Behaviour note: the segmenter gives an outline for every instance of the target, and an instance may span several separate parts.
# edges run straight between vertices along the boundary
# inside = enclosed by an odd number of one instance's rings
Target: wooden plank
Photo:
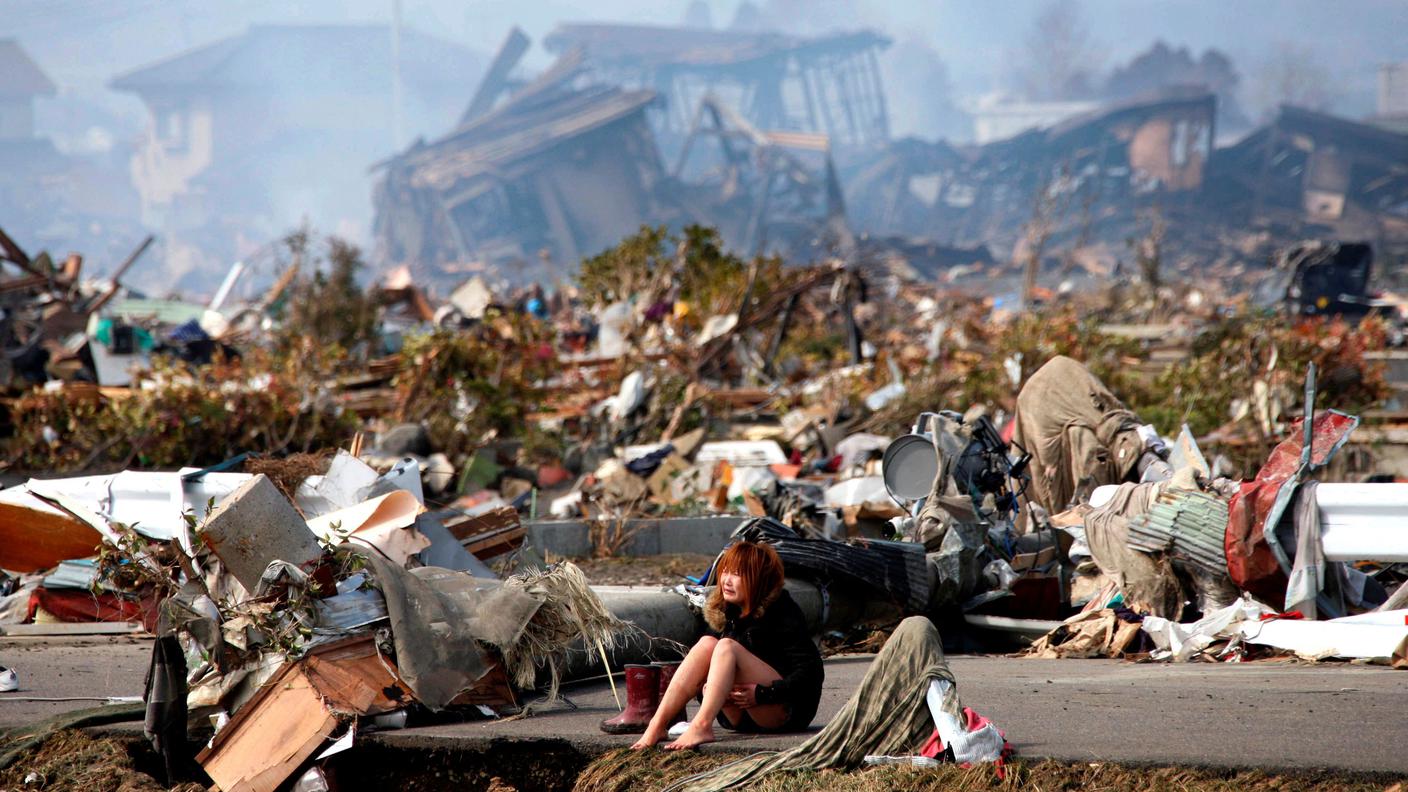
[[[480,117],[492,107],[495,101],[508,87],[508,77],[530,46],[530,40],[519,27],[513,27],[495,56],[479,85],[468,107],[459,120],[459,125],[464,125]]]
[[[463,542],[487,533],[517,526],[521,523],[516,510],[508,506],[503,506],[476,516],[461,515],[447,519],[444,524],[454,538]]]
[[[370,679],[380,678],[395,681],[382,669],[380,675],[367,676],[374,673],[371,668],[361,667],[353,659],[337,660],[325,660],[310,656],[304,663],[304,674],[325,704],[332,710],[341,714],[352,716],[367,714],[378,698],[387,699]],[[387,707],[381,707],[380,712],[400,708],[394,705]]]
[[[369,635],[363,635],[315,648],[308,659],[310,679],[325,697],[333,702],[335,708],[358,714],[374,715],[399,710],[413,701],[410,691],[403,687],[395,672],[395,667],[390,658],[379,657],[373,638]]]
[[[506,672],[500,660],[495,657],[488,672],[469,690],[464,692],[449,702],[449,707],[487,706],[497,711],[518,707]]]
[[[526,536],[526,526],[519,526],[515,528],[505,529],[464,543],[465,549],[481,560],[488,560],[512,551],[520,547]]]
[[[205,750],[197,757],[203,768],[223,792],[274,792],[326,741],[338,724],[338,718],[326,705],[301,664],[286,667],[251,700],[220,733],[214,746]]]

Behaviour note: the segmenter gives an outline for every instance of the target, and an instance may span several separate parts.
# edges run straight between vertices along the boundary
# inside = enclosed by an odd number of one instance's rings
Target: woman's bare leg
[[[709,672],[712,657],[719,641],[711,636],[704,636],[692,648],[675,673],[650,723],[640,739],[630,747],[637,750],[654,745],[664,738],[671,724],[664,722],[665,718],[679,711],[689,699],[698,694]]]
[[[665,748],[674,750],[691,748],[716,740],[712,723],[722,709],[735,724],[741,717],[741,709],[728,704],[728,697],[735,685],[750,684],[766,685],[781,678],[779,672],[731,639],[722,639],[715,645],[703,691],[703,701],[685,733]],[[753,707],[749,711],[751,718],[762,727],[779,727],[786,716],[785,706],[779,704]]]

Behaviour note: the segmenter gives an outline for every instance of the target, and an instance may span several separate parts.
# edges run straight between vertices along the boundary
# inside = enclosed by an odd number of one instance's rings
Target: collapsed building
[[[595,78],[604,83],[653,89],[664,99],[658,129],[670,151],[679,147],[679,140],[693,129],[700,102],[708,96],[718,97],[759,129],[823,133],[838,147],[883,146],[890,138],[886,98],[877,56],[891,41],[868,29],[808,38],[780,34],[607,24],[563,24],[545,39],[546,47],[557,54],[580,52]]]
[[[991,245],[1004,252],[1013,250],[1034,220],[1044,224],[1046,234],[1100,237],[1100,226],[1127,222],[1138,207],[1156,202],[1167,208],[1193,205],[1202,185],[1214,137],[1216,101],[1212,94],[1196,92],[1178,96],[1136,99],[1108,106],[1048,128],[1033,130],[981,147],[956,147],[945,142],[901,141],[852,172],[848,195],[858,226],[876,234],[930,236],[955,245]]]
[[[1171,258],[1181,270],[1221,267],[1260,273],[1275,250],[1307,237],[1367,242],[1392,262],[1408,244],[1408,135],[1291,106],[1229,147],[1217,148],[1219,95],[1203,87],[1174,87],[1114,102],[1055,124],[982,145],[890,138],[876,54],[890,42],[866,31],[811,38],[674,28],[583,24],[560,26],[544,43],[559,59],[530,82],[513,77],[530,41],[517,30],[508,37],[456,129],[437,141],[416,146],[381,165],[375,233],[384,262],[422,268],[419,277],[444,278],[448,287],[478,270],[516,281],[552,280],[642,225],[710,224],[730,247],[743,255],[776,254],[798,262],[836,257],[911,278],[944,279],[991,271],[998,262],[1026,262],[1025,290],[1045,268],[1104,278],[1137,261]],[[1137,240],[1153,240],[1154,250],[1140,250]]]
[[[422,277],[457,282],[468,274],[486,271],[520,281],[551,280],[582,257],[597,254],[642,225],[711,225],[736,250],[806,259],[851,250],[851,237],[828,135],[813,128],[832,129],[831,110],[799,116],[784,103],[801,82],[846,109],[854,102],[869,108],[866,122],[845,127],[843,140],[877,144],[887,137],[876,72],[865,80],[865,91],[836,75],[874,68],[863,54],[884,41],[873,35],[821,41],[811,47],[785,37],[696,33],[712,46],[673,49],[677,61],[667,61],[641,29],[567,25],[550,40],[568,49],[537,79],[516,83],[509,77],[528,44],[518,30],[509,35],[454,131],[378,164],[375,234],[384,260],[415,266]],[[730,87],[749,96],[746,113],[725,99]],[[677,127],[672,112],[681,101],[692,102],[684,127]],[[636,41],[635,61],[626,58],[615,40]],[[627,62],[639,65],[629,80],[620,76]],[[721,38],[739,39],[728,49]]]
[[[1213,164],[1217,182],[1209,192],[1220,211],[1241,210],[1232,217],[1253,226],[1279,228],[1298,236],[1323,235],[1374,242],[1376,247],[1394,249],[1408,244],[1408,135],[1300,108],[1284,106],[1272,124],[1256,130],[1234,146],[1218,151]]]
[[[386,164],[374,198],[378,212],[374,231],[392,261],[441,264],[453,275],[455,261],[474,269],[474,263],[532,262],[541,255],[557,261],[573,261],[607,247],[645,223],[662,219],[657,194],[664,172],[643,114],[654,93],[596,86],[585,90],[559,89],[520,95],[510,105],[463,125],[444,138],[416,148]]]
[[[1129,240],[1148,235],[1153,213],[1164,222],[1169,243],[1206,264],[1235,254],[1248,263],[1264,263],[1271,250],[1307,236],[1364,241],[1391,255],[1401,254],[1408,239],[1408,136],[1296,107],[1283,107],[1275,120],[1229,147],[1215,149],[1216,98],[1210,93],[1178,91],[1116,103],[1056,125],[976,148],[907,139],[846,170],[847,197],[856,227],[880,235],[927,236],[952,245],[990,245],[1000,258],[1021,258],[1033,251],[1105,246],[1105,267],[1093,274],[1109,274]]]

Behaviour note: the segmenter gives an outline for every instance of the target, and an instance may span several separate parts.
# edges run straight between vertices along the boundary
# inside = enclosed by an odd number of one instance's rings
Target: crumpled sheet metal
[[[1183,558],[1203,569],[1216,574],[1226,574],[1226,554],[1223,542],[1226,530],[1228,510],[1226,501],[1212,494],[1191,490],[1169,488],[1163,490],[1145,513],[1129,520],[1129,545],[1135,549],[1147,552],[1167,552],[1178,558]]]
[[[1236,585],[1264,602],[1281,602],[1285,597],[1290,567],[1289,557],[1274,535],[1274,531],[1306,471],[1302,470],[1303,424],[1303,418],[1293,423],[1286,439],[1275,447],[1254,480],[1243,483],[1229,503],[1229,518],[1224,542],[1229,574]],[[1359,422],[1357,417],[1331,410],[1318,413],[1313,420],[1311,467],[1324,466],[1344,444]]]

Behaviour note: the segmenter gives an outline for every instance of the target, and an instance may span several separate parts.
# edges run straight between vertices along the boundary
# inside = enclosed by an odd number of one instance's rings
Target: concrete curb
[[[622,546],[621,554],[629,556],[688,554],[714,555],[721,551],[732,533],[748,517],[736,515],[682,518],[638,519],[628,520],[624,529],[632,535]],[[525,543],[540,553],[549,553],[559,556],[580,557],[593,555],[588,522],[579,520],[526,521],[527,534]]]

